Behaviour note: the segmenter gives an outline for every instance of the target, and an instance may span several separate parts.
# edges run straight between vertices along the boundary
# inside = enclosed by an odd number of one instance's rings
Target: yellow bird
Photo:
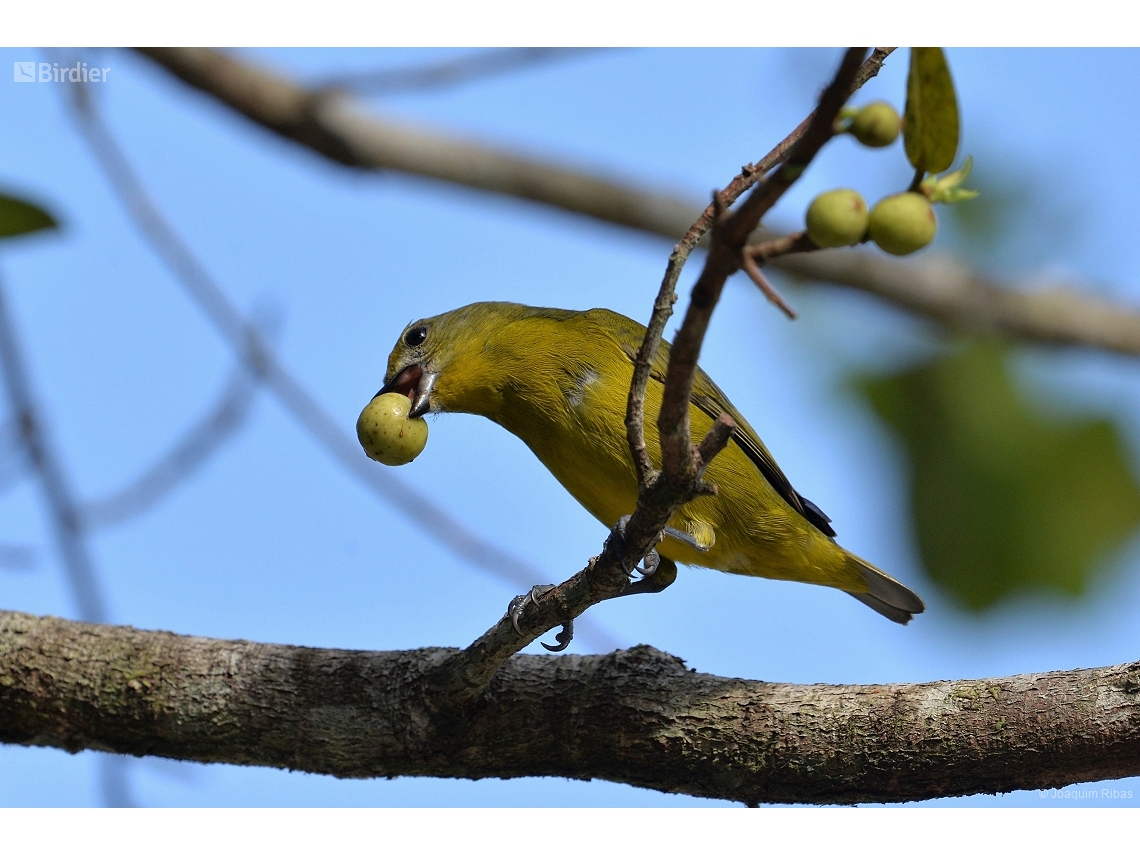
[[[565,488],[597,519],[610,528],[633,511],[637,501],[637,478],[627,445],[624,418],[634,359],[646,331],[639,323],[609,310],[568,311],[500,302],[476,303],[408,325],[389,357],[385,386],[377,394],[396,392],[410,397],[412,418],[431,412],[460,412],[484,416],[522,439]],[[711,463],[704,478],[718,486],[718,495],[700,497],[680,508],[670,521],[671,533],[658,547],[659,554],[676,562],[740,574],[830,586],[844,591],[893,621],[905,623],[924,610],[923,600],[903,585],[837,544],[828,516],[794,490],[752,428],[709,377],[698,368],[694,383],[690,415],[693,435],[700,439],[719,415],[727,412],[737,424],[731,443]],[[663,342],[655,359],[645,401],[645,439],[651,457],[659,466],[660,452],[655,420],[662,401],[669,346]]]

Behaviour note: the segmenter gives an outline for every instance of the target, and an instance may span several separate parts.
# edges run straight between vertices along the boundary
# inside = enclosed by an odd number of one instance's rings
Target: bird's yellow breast
[[[637,480],[627,443],[624,420],[633,365],[618,341],[584,317],[579,324],[541,320],[527,332],[525,354],[479,402],[466,401],[464,409],[485,414],[522,439],[565,488],[597,519],[609,528],[636,507]],[[718,495],[696,499],[677,512],[669,523],[710,547],[703,552],[669,538],[658,547],[662,555],[682,563],[706,566],[730,572],[838,586],[861,584],[847,579],[841,550],[782,499],[752,461],[732,442],[710,465],[705,478],[718,486]],[[660,452],[656,422],[664,388],[655,379],[647,387],[645,431],[649,455],[659,466]],[[693,436],[700,438],[710,427],[713,419],[694,406],[690,411]],[[502,354],[491,356],[502,366]]]

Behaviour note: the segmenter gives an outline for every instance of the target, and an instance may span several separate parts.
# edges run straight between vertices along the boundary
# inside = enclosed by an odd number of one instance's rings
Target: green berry
[[[904,192],[881,199],[870,212],[869,234],[877,246],[892,255],[907,255],[927,246],[934,238],[937,228],[937,221],[932,205],[924,195],[913,192]]]
[[[387,393],[376,397],[362,410],[357,423],[358,439],[369,457],[386,465],[393,466],[405,465],[415,459],[427,444],[428,426],[422,418],[408,419],[412,401],[405,395],[397,393]]]
[[[854,117],[849,128],[850,133],[862,144],[874,148],[884,147],[893,143],[899,136],[901,125],[899,114],[892,105],[884,101],[876,101],[862,107]]]
[[[807,233],[813,243],[822,248],[853,246],[861,240],[868,227],[868,212],[866,202],[858,192],[848,189],[837,189],[820,194],[811,203],[806,214]]]

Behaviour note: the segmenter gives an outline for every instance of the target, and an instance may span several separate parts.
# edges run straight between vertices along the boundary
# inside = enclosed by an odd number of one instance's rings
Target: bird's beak
[[[418,418],[429,412],[431,405],[430,395],[439,373],[426,371],[420,364],[410,364],[400,371],[377,392],[377,396],[393,392],[407,396],[411,400],[410,418]]]

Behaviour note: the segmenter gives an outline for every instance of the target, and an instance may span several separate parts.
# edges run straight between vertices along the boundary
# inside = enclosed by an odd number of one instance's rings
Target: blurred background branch
[[[339,90],[369,96],[425,91],[448,87],[522,70],[548,62],[566,59],[599,49],[591,48],[523,47],[482,50],[448,60],[400,68],[362,71],[323,78],[309,83],[309,87],[315,90]]]
[[[5,543],[0,545],[0,570],[21,571],[26,571],[34,569],[36,562],[36,553],[34,548],[26,545]]]
[[[19,344],[13,320],[10,316],[3,281],[0,279],[0,368],[3,372],[9,406],[18,427],[26,458],[38,479],[64,569],[68,587],[80,620],[100,624],[108,619],[108,607],[85,538],[79,510],[64,468],[55,450],[46,421],[36,405],[36,398]],[[104,805],[121,807],[132,805],[125,757],[107,755],[100,760],[100,784]],[[8,558],[21,557],[8,547]]]
[[[215,404],[204,418],[194,425],[163,455],[131,482],[111,494],[82,502],[79,507],[80,518],[85,529],[120,524],[146,512],[164,499],[173,489],[193,476],[241,427],[249,414],[257,388],[257,377],[243,364],[235,369]]]
[[[138,50],[182,80],[260,125],[343,165],[366,169],[390,169],[480,190],[528,200],[675,241],[683,236],[705,206],[689,199],[613,177],[597,174],[381,118],[343,97],[305,88],[282,75],[233,55],[209,48],[142,48]],[[958,263],[937,257],[903,261],[865,250],[836,250],[775,259],[771,266],[807,280],[833,284],[872,294],[908,311],[955,329],[994,333],[1023,341],[1088,347],[1140,355],[1140,312],[1073,290],[1016,289]]]
[[[260,379],[294,418],[325,449],[338,464],[371,489],[373,493],[470,566],[520,588],[545,582],[544,574],[531,563],[503,549],[463,524],[399,477],[367,459],[355,437],[351,437],[282,363],[263,334],[244,318],[153,202],[118,144],[103,121],[84,83],[69,85],[69,101],[78,126],[107,179],[140,232],[251,372]],[[607,650],[621,646],[593,620],[582,627],[591,643]],[[144,485],[143,490],[153,490],[153,484]],[[137,501],[137,493],[126,501]],[[191,437],[199,446],[201,438]]]
[[[79,511],[64,469],[52,445],[43,417],[37,410],[31,384],[17,340],[13,323],[8,310],[2,282],[0,282],[0,357],[9,404],[19,427],[27,458],[40,483],[53,526],[53,530],[75,601],[75,605],[81,620],[100,624],[107,619],[108,611],[83,534]]]

